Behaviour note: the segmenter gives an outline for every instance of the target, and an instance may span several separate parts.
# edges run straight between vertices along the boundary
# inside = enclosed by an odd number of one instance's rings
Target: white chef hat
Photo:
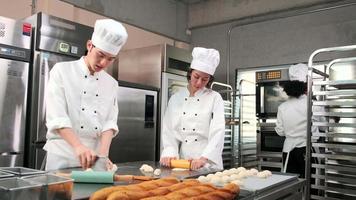
[[[94,46],[104,51],[113,55],[117,55],[120,50],[126,42],[128,35],[124,26],[120,23],[114,20],[110,19],[99,19],[101,20],[96,20],[94,28],[94,31],[91,39]]]
[[[300,64],[291,65],[289,69],[289,77],[291,81],[294,81],[307,82],[306,75],[307,77],[308,71],[308,66],[306,64],[298,63]]]
[[[210,49],[199,47],[195,47],[192,52],[192,55],[193,59],[191,64],[191,68],[194,69],[207,73],[211,75],[214,75],[216,68],[219,64],[220,58],[219,52],[218,51],[214,49]]]

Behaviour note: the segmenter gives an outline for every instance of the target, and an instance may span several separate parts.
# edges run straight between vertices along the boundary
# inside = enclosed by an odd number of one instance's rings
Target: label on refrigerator
[[[60,42],[59,45],[59,51],[61,52],[68,53],[70,48],[70,45],[66,43],[62,42]]]
[[[31,24],[27,23],[24,23],[22,29],[23,35],[30,36],[31,34],[31,28],[32,28]]]

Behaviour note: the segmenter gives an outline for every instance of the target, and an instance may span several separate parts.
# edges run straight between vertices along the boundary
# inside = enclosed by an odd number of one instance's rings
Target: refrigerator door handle
[[[0,156],[5,156],[14,155],[18,155],[22,153],[19,152],[0,152]]]
[[[155,123],[154,120],[154,96],[152,95],[146,95],[145,98],[145,114],[144,127],[147,128],[154,128]]]

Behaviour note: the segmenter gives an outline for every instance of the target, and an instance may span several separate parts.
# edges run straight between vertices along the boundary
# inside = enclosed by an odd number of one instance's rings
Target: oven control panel
[[[288,75],[288,69],[274,69],[276,70],[262,71],[257,71],[256,74],[256,81],[257,83],[266,82],[285,81],[289,80]]]

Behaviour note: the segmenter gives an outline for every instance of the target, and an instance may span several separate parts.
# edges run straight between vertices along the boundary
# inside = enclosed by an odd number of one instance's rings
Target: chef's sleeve
[[[277,119],[275,129],[276,133],[281,136],[285,136],[284,128],[283,123],[283,116],[281,106],[278,107],[277,115]]]
[[[56,129],[65,128],[72,128],[72,124],[70,119],[68,115],[68,108],[65,96],[63,81],[61,74],[56,70],[60,67],[57,63],[50,72],[50,75],[47,86],[45,89],[45,94],[46,116],[46,123],[47,127],[50,132],[55,132]]]
[[[224,101],[219,93],[215,98],[212,110],[212,118],[210,122],[209,129],[208,143],[206,147],[203,151],[202,156],[206,158],[210,161],[216,163],[214,164],[218,164],[219,160],[221,160],[223,148],[224,148],[225,126]]]
[[[161,133],[163,149],[161,156],[162,157],[179,157],[178,149],[179,147],[179,142],[176,138],[175,135],[175,131],[172,124],[174,118],[172,109],[174,109],[172,97],[169,102],[163,118],[162,127],[162,133]]]
[[[113,95],[111,96],[111,100],[107,106],[109,106],[109,112],[103,125],[102,132],[109,130],[113,130],[113,137],[115,137],[118,133],[119,131],[117,123],[119,111],[118,102],[118,92],[119,88],[117,82],[116,84],[112,86],[112,90],[111,90]]]

